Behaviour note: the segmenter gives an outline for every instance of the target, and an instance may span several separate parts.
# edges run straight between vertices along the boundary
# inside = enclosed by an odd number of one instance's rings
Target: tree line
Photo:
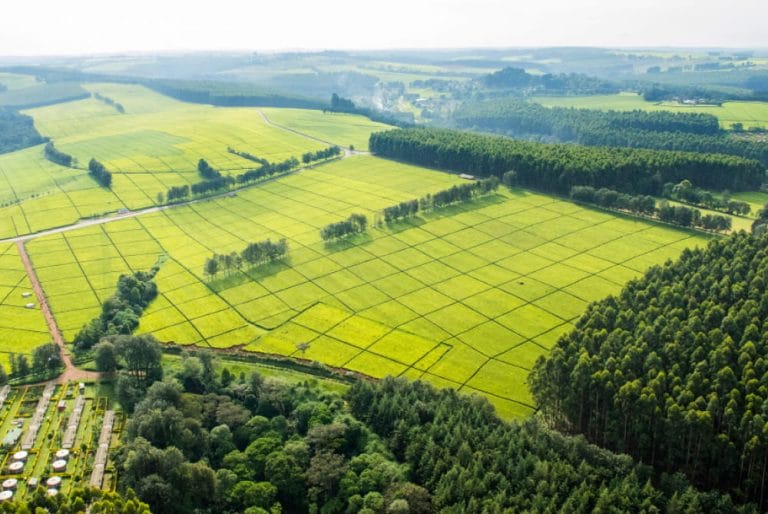
[[[324,241],[328,241],[343,238],[351,235],[363,233],[367,230],[368,222],[367,218],[364,214],[353,213],[345,220],[328,224],[321,229],[320,233],[321,237]]]
[[[534,75],[527,73],[524,69],[512,67],[506,67],[482,77],[481,82],[489,88],[519,90],[529,93],[533,92],[546,94],[565,93],[572,95],[579,95],[612,94],[617,93],[621,90],[617,84],[583,74],[570,73]]]
[[[88,171],[90,176],[94,178],[100,185],[107,188],[111,188],[112,179],[112,175],[101,162],[97,161],[94,157],[89,162],[88,167]]]
[[[169,203],[186,199],[193,195],[202,195],[212,192],[227,190],[237,184],[244,184],[288,172],[300,164],[295,156],[278,163],[271,163],[265,160],[260,160],[266,163],[259,168],[246,171],[233,177],[229,175],[222,175],[219,170],[214,169],[202,158],[198,164],[198,170],[205,180],[191,185],[173,186],[168,189],[165,195],[165,200]],[[162,203],[162,193],[158,193],[159,203]]]
[[[99,317],[95,318],[81,328],[74,338],[74,347],[77,352],[85,351],[93,347],[104,336],[124,334],[131,334],[138,325],[140,316],[152,300],[156,298],[158,292],[156,284],[153,279],[159,269],[156,265],[149,272],[139,271],[129,275],[125,274],[121,275],[118,280],[116,293],[102,304],[102,311]]]
[[[729,231],[732,226],[732,219],[727,216],[712,214],[702,215],[701,211],[690,207],[671,205],[664,200],[657,208],[655,198],[645,195],[632,195],[605,188],[598,189],[588,186],[574,186],[571,190],[570,196],[575,200],[593,204],[610,209],[615,209],[648,216],[653,216],[664,222],[686,227],[698,227],[713,231]]]
[[[72,156],[61,151],[56,148],[53,141],[49,141],[44,148],[44,155],[46,159],[62,166],[69,167],[73,167],[74,159]]]
[[[124,114],[125,112],[124,106],[120,103],[112,99],[97,92],[93,93],[93,97],[99,100],[108,105],[113,106],[118,113]]]
[[[536,103],[518,99],[496,99],[492,101],[466,102],[453,114],[453,121],[460,127],[495,132],[527,139],[542,139],[576,143],[587,146],[603,146],[645,148],[649,149],[729,154],[757,160],[768,167],[768,148],[764,144],[734,137],[719,128],[718,118],[710,114],[698,113],[681,113],[669,111],[609,111],[556,107],[548,108]]]
[[[631,281],[620,294],[591,305],[572,331],[560,339],[548,358],[538,361],[528,381],[543,415],[555,426],[566,431],[582,434],[593,442],[630,455],[665,472],[683,471],[692,481],[704,487],[726,490],[740,501],[755,501],[765,510],[768,463],[768,434],[763,410],[768,403],[768,326],[764,321],[768,315],[768,240],[741,232],[726,238],[710,242],[706,248],[685,249],[678,260],[651,268],[640,280]]]
[[[662,195],[666,198],[690,204],[737,215],[747,215],[752,211],[749,203],[730,199],[728,194],[724,193],[722,198],[718,198],[710,192],[695,186],[688,180],[684,180],[677,184],[668,183],[663,186]]]
[[[14,110],[0,107],[0,154],[14,151],[44,143],[47,139],[40,135],[34,125],[34,121],[30,116],[24,115]]]
[[[213,280],[220,271],[228,274],[235,270],[241,271],[246,264],[251,267],[271,263],[284,258],[288,252],[288,245],[286,239],[283,238],[274,243],[269,239],[248,244],[240,253],[232,252],[229,254],[215,254],[211,257],[207,259],[204,265],[204,274]]]
[[[479,180],[464,184],[456,185],[432,194],[428,194],[418,199],[402,202],[398,204],[384,208],[382,213],[384,222],[388,224],[397,221],[415,216],[420,211],[428,211],[441,208],[455,203],[468,202],[480,196],[489,194],[497,190],[499,185],[499,179],[495,177]]]
[[[376,154],[417,164],[486,176],[501,176],[509,170],[515,170],[518,184],[565,195],[576,185],[603,187],[634,194],[660,194],[664,183],[687,179],[709,189],[756,190],[763,182],[765,170],[759,162],[733,156],[623,148],[587,147],[568,144],[547,144],[513,140],[498,136],[483,135],[442,129],[413,128],[374,133],[370,138],[370,148]]]
[[[335,145],[324,149],[318,150],[314,152],[307,152],[302,155],[302,161],[305,165],[315,161],[327,159],[340,155],[342,152],[341,148]]]

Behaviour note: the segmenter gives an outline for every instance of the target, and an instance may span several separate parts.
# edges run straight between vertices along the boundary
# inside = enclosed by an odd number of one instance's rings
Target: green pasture
[[[10,74],[0,74],[0,83],[6,84],[8,89],[0,93],[0,106],[21,107],[31,105],[39,105],[61,101],[82,95],[86,92],[79,84],[62,82],[56,83],[35,82],[33,77],[29,77]]]
[[[270,121],[285,127],[334,144],[347,147],[353,144],[356,150],[368,151],[368,140],[371,133],[392,128],[388,125],[372,121],[364,116],[340,113],[336,113],[313,110],[297,109],[263,108],[262,111]]]
[[[757,127],[768,128],[768,102],[724,102],[722,106],[704,105],[683,105],[671,102],[647,102],[640,95],[633,93],[621,93],[614,95],[600,95],[577,97],[534,97],[533,101],[549,107],[566,107],[625,111],[630,110],[665,111],[705,113],[711,114],[717,117],[724,128],[729,128],[735,123],[742,123],[744,128]]]
[[[387,227],[373,228],[355,239],[329,244],[321,242],[319,228],[356,212],[366,213],[372,221],[383,207],[458,183],[457,176],[366,156],[357,156],[311,169],[222,198],[34,240],[28,246],[55,313],[68,339],[89,319],[98,314],[100,302],[113,291],[119,272],[149,268],[161,254],[168,255],[156,278],[161,294],[142,316],[139,332],[152,332],[163,341],[217,348],[238,346],[250,351],[307,359],[372,376],[401,375],[488,396],[507,418],[530,414],[533,406],[525,381],[531,367],[579,317],[588,303],[620,290],[621,286],[651,265],[676,257],[683,248],[704,243],[705,237],[661,225],[584,208],[556,198],[519,190],[498,194]],[[201,271],[209,255],[241,250],[247,242],[284,237],[289,241],[289,260],[208,280]]]
[[[16,246],[12,244],[0,244],[0,363],[9,372],[10,353],[25,354],[30,357],[34,348],[51,340],[48,329],[27,275],[18,253]],[[34,304],[34,308],[30,309],[25,307],[29,303]],[[25,293],[31,294],[25,297]]]
[[[35,77],[28,75],[0,72],[0,84],[5,86],[7,90],[15,90],[28,88],[40,85],[41,84]]]

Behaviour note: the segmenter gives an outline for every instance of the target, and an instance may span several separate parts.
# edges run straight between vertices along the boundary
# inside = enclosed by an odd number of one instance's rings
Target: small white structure
[[[461,178],[467,180],[475,180],[475,178],[474,176],[470,174],[463,173],[458,176]]]
[[[35,308],[35,304],[33,303],[27,303],[24,308],[31,309]]]
[[[39,482],[38,477],[32,477],[28,480],[27,485],[28,490],[33,490],[37,487]]]
[[[21,450],[23,451],[18,451],[13,454],[12,459],[15,461],[22,461],[26,460],[28,456],[28,452]]]
[[[46,492],[47,495],[52,497],[57,495],[58,494],[58,490],[56,489],[48,489]]]
[[[59,449],[55,454],[56,459],[59,460],[64,460],[68,458],[70,453],[71,452],[67,449]]]
[[[31,297],[32,293],[30,292],[23,292],[22,295],[23,298],[27,298]]]
[[[20,461],[16,461],[12,463],[8,466],[8,468],[10,473],[15,474],[21,473],[24,467],[24,463]]]
[[[7,479],[2,482],[2,486],[4,490],[11,490],[16,489],[18,483],[17,479],[13,478],[8,478],[10,479]]]
[[[46,480],[46,486],[49,488],[56,488],[60,486],[62,481],[62,480],[60,476],[52,476]]]
[[[53,470],[58,472],[65,471],[67,466],[67,461],[62,459],[60,459],[53,462],[52,465]]]
[[[11,500],[14,494],[13,491],[7,490],[0,492],[0,502]]]

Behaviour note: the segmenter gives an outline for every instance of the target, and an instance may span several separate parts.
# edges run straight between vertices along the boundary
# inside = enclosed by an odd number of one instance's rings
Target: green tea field
[[[319,227],[355,212],[367,213],[371,219],[385,206],[443,188],[460,180],[456,176],[360,155],[309,170],[228,197],[37,239],[27,245],[52,307],[67,339],[99,311],[99,303],[112,293],[118,274],[127,270],[148,269],[162,256],[166,257],[157,278],[160,294],[141,318],[140,332],[152,332],[163,341],[219,348],[238,346],[247,350],[311,360],[376,377],[401,375],[488,396],[506,417],[524,416],[534,408],[525,381],[531,366],[581,314],[588,303],[615,292],[649,266],[676,256],[683,248],[704,242],[702,236],[583,208],[557,199],[520,190],[505,192],[463,206],[448,208],[403,224],[373,229],[357,239],[329,245],[320,241]],[[213,253],[227,253],[268,237],[288,239],[290,257],[286,262],[207,280],[202,263]]]
[[[50,335],[44,319],[32,290],[31,285],[19,256],[16,244],[0,244],[0,364],[9,372],[9,353],[26,354],[30,360],[32,351],[35,347],[50,341]],[[27,308],[26,304],[32,304],[32,308]]]
[[[745,129],[752,127],[759,127],[768,128],[768,102],[726,102],[719,106],[710,105],[690,106],[669,102],[657,103],[645,101],[640,95],[633,93],[621,93],[616,95],[601,95],[578,97],[534,97],[534,101],[543,105],[551,107],[566,107],[624,111],[633,110],[692,112],[712,114],[717,117],[724,128],[729,128],[735,123],[742,123]]]

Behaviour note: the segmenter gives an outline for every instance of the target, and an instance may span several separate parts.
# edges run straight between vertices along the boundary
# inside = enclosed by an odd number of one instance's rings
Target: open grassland
[[[163,341],[217,348],[240,346],[248,350],[312,360],[373,376],[401,375],[488,396],[506,417],[526,416],[533,408],[526,384],[527,375],[537,357],[546,353],[562,333],[567,332],[589,302],[619,291],[623,284],[650,266],[677,256],[682,249],[705,241],[693,233],[584,208],[555,198],[516,189],[389,227],[375,228],[354,240],[325,245],[319,238],[319,228],[357,211],[372,216],[385,206],[442,189],[460,180],[456,176],[360,155],[313,169],[223,198],[39,239],[27,244],[53,309],[68,339],[88,320],[99,313],[99,303],[112,294],[119,272],[150,268],[160,256],[167,256],[157,277],[160,294],[141,318],[140,332],[152,332]],[[268,238],[288,238],[289,261],[206,280],[202,272],[204,260],[212,254],[241,250],[247,242]]]
[[[31,285],[15,245],[11,244],[0,244],[0,364],[9,372],[10,353],[25,354],[30,358],[34,348],[50,341],[50,334],[36,299],[32,292]],[[34,308],[30,309],[24,307],[29,303],[34,304]],[[24,293],[29,293],[32,295],[25,298]]]
[[[696,106],[688,106],[670,102],[657,103],[645,101],[641,96],[633,93],[622,93],[615,95],[602,95],[578,97],[534,97],[533,101],[549,107],[566,107],[624,111],[633,110],[689,112],[711,114],[717,117],[724,128],[729,128],[735,123],[742,123],[745,129],[752,127],[759,127],[768,128],[768,102],[726,102],[719,106],[706,105]]]
[[[261,109],[271,122],[282,126],[334,144],[346,147],[354,144],[355,150],[368,151],[368,138],[372,132],[386,130],[392,128],[388,125],[372,121],[364,116],[340,113],[324,112],[315,110],[270,108]]]

